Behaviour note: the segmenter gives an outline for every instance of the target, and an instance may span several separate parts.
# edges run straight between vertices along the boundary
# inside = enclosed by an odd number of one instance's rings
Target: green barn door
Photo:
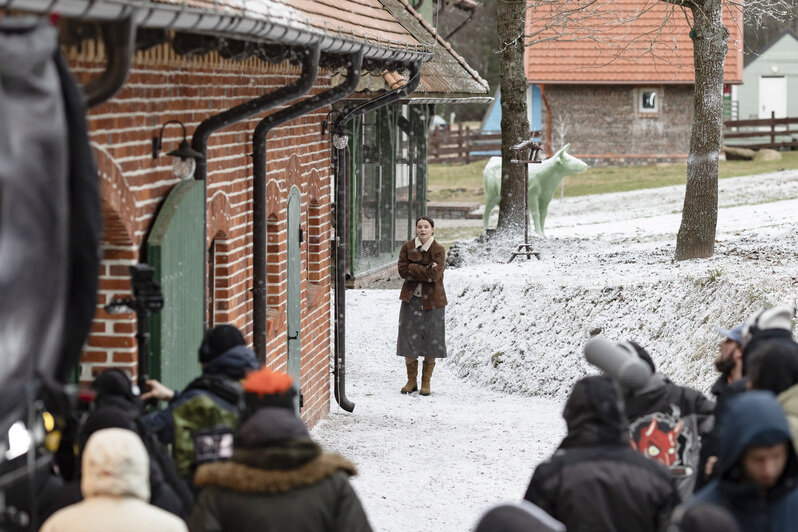
[[[204,227],[204,182],[192,180],[178,183],[169,194],[156,219],[147,242],[147,261],[155,269],[155,279],[161,286],[164,298],[164,306],[161,311],[153,314],[150,321],[151,347],[150,374],[173,389],[181,389],[192,379],[200,374],[197,351],[203,336],[204,303],[203,299],[205,234]]]
[[[300,248],[301,225],[300,210],[301,202],[299,188],[292,186],[288,198],[288,225],[287,229],[288,237],[287,288],[287,320],[288,348],[287,371],[292,377],[300,394],[301,392],[301,362],[300,358],[301,350],[301,327],[300,300],[301,296],[300,267],[301,263]],[[297,397],[296,407],[301,406]]]

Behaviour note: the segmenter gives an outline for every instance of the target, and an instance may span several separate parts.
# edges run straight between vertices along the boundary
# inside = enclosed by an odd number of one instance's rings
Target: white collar
[[[434,236],[431,236],[426,243],[422,244],[418,236],[415,239],[415,247],[417,248],[421,247],[424,252],[427,252],[431,246],[434,240]]]

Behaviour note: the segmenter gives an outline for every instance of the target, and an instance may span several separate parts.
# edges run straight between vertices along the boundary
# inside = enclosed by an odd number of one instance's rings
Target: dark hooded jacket
[[[770,446],[783,442],[792,443],[787,421],[777,400],[770,392],[752,391],[740,395],[729,400],[721,431],[721,443],[717,467],[721,478],[712,481],[688,502],[688,506],[703,502],[716,504],[725,508],[733,514],[743,532],[785,532],[798,530],[798,462],[792,445],[788,446],[789,457],[784,472],[775,485],[763,492],[743,478],[741,462],[747,447]]]
[[[592,376],[577,382],[566,404],[563,415],[567,423],[568,433],[555,454],[536,468],[524,498],[540,507],[565,525],[569,532],[608,531],[621,532],[665,530],[671,513],[679,500],[673,480],[665,468],[630,448],[627,422],[619,394],[609,377]]]
[[[624,395],[631,439],[635,448],[642,454],[667,467],[676,480],[681,497],[684,501],[693,494],[700,466],[702,438],[710,433],[714,425],[715,403],[696,390],[674,384],[662,374],[654,373],[644,387]]]
[[[311,440],[303,423],[290,408],[266,407],[258,410],[242,424],[237,433],[235,447],[231,461],[206,464],[199,467],[194,482],[202,490],[189,522],[191,532],[235,531],[284,532],[370,532],[371,528],[358,498],[347,479],[356,472],[353,464],[339,455],[325,453]]]
[[[210,360],[206,365],[201,376],[194,380],[181,392],[176,391],[172,400],[165,409],[148,414],[143,419],[146,424],[154,430],[161,442],[165,444],[174,444],[175,430],[173,414],[174,410],[189,400],[199,395],[206,395],[215,403],[225,410],[232,412],[238,412],[242,398],[242,391],[238,382],[251,370],[257,369],[259,365],[252,350],[243,345],[237,345]]]
[[[181,479],[167,450],[157,438],[150,428],[141,421],[142,408],[139,399],[134,393],[131,380],[124,372],[118,369],[109,369],[101,374],[91,385],[96,393],[93,411],[84,422],[78,438],[78,443],[81,453],[91,435],[96,431],[107,428],[123,428],[136,432],[144,444],[149,457],[150,502],[154,505],[187,520],[193,505],[193,497],[187,484]],[[81,492],[80,477],[65,485],[47,515],[65,506],[81,501],[83,497]]]

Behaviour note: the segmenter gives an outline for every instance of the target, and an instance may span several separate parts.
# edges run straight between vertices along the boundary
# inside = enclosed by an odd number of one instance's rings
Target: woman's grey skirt
[[[421,298],[416,296],[411,298],[409,303],[402,301],[400,310],[397,349],[397,355],[405,357],[442,358],[447,357],[445,341],[445,307],[426,310],[422,310],[421,303]]]

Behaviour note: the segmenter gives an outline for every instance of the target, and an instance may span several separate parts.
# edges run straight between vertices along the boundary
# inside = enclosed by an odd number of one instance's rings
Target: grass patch
[[[627,166],[590,168],[584,173],[568,176],[565,180],[565,196],[577,196],[600,193],[618,192],[674,185],[684,184],[686,176],[686,163],[643,166]],[[482,172],[488,160],[483,160],[464,165],[444,164],[429,165],[428,200],[433,201],[484,202],[483,181]],[[798,151],[782,152],[782,159],[778,161],[761,162],[757,161],[720,161],[719,178],[728,178],[798,168]],[[554,196],[560,196],[559,188]]]
[[[481,224],[477,225],[459,226],[444,226],[436,227],[435,234],[435,240],[441,244],[448,251],[455,242],[462,240],[467,240],[479,236],[483,231]]]

